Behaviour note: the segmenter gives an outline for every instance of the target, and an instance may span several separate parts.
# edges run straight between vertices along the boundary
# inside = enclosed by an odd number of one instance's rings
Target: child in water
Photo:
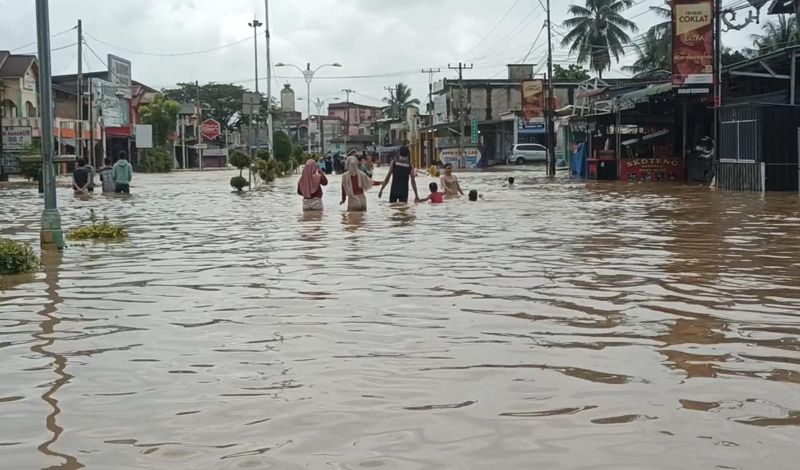
[[[469,201],[476,202],[474,201],[478,201],[479,197],[478,191],[473,189],[474,190],[470,190],[468,194]]]
[[[507,181],[508,181],[508,186],[511,187],[513,186],[515,182],[515,178],[513,177],[509,177]]]
[[[444,193],[438,192],[438,184],[432,181],[429,186],[431,193],[428,197],[419,200],[419,202],[425,202],[429,201],[434,204],[440,204],[444,202]]]

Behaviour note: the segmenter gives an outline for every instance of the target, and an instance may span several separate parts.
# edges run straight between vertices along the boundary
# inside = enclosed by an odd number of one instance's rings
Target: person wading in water
[[[323,196],[322,186],[326,186],[328,182],[325,175],[320,168],[316,161],[309,159],[304,167],[302,175],[298,183],[297,194],[303,196],[303,211],[323,211],[322,194]]]
[[[358,161],[354,155],[347,158],[346,171],[342,177],[342,199],[340,204],[344,204],[345,201],[349,202],[347,208],[348,212],[363,212],[367,210],[367,201],[364,193],[372,186],[372,179],[359,168]]]
[[[377,196],[381,199],[383,191],[391,179],[392,183],[390,191],[390,203],[401,202],[408,203],[409,180],[415,196],[415,201],[419,201],[419,197],[413,167],[410,161],[410,152],[407,146],[403,145],[398,152],[398,156],[391,164],[387,175]]]

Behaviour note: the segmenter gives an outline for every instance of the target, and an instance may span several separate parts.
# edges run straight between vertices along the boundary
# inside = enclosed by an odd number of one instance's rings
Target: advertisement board
[[[544,80],[538,79],[533,80],[527,80],[522,82],[522,113],[521,128],[532,128],[540,126],[544,121],[544,109],[545,105],[544,94]]]
[[[111,83],[114,84],[121,93],[124,98],[131,99],[131,89],[132,83],[131,66],[131,62],[120,57],[109,54],[107,59],[108,61],[108,78]]]
[[[96,78],[91,78],[92,100],[92,104],[96,113],[98,110],[103,119],[103,125],[106,127],[120,127],[128,125],[129,121],[129,114],[128,101],[120,98],[124,95],[124,90],[120,90],[116,84],[112,82]]]
[[[673,86],[678,88],[714,84],[714,71],[713,58],[714,54],[713,27],[713,0],[672,0],[673,16],[673,67],[672,80]]]
[[[32,137],[33,135],[31,126],[9,126],[1,128],[2,142],[4,151],[19,151],[32,144]]]
[[[451,164],[458,168],[475,168],[480,160],[481,154],[479,149],[475,147],[465,147],[464,152],[463,159],[462,159],[458,148],[445,148],[440,150],[439,155],[439,159],[444,164]]]

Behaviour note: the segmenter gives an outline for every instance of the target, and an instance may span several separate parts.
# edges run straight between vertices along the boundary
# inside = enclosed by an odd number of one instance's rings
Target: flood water
[[[0,280],[0,468],[227,469],[796,469],[800,426],[800,201],[796,195],[757,196],[670,185],[622,185],[549,180],[536,170],[515,172],[517,188],[504,189],[505,172],[461,174],[462,186],[485,193],[482,203],[461,201],[393,207],[371,192],[366,216],[344,215],[338,204],[338,177],[326,194],[324,216],[302,216],[293,178],[277,181],[271,188],[241,195],[230,193],[228,171],[135,177],[130,199],[94,195],[90,201],[76,200],[67,187],[57,192],[65,228],[85,222],[90,208],[128,228],[127,242],[72,245],[60,255],[46,255],[42,274]],[[0,189],[0,235],[37,243],[41,200],[32,188]]]

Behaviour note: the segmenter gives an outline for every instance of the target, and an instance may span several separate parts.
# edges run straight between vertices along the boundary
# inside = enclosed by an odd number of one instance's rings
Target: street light
[[[312,70],[309,62],[305,70],[293,64],[277,63],[275,67],[293,67],[301,72],[307,84],[307,116],[309,133],[308,140],[308,152],[311,153],[310,125],[311,121],[311,93],[310,89],[311,83],[316,72],[325,67],[342,67],[340,63],[324,64]]]
[[[39,63],[39,98],[41,123],[42,172],[44,195],[44,210],[41,217],[40,241],[43,248],[54,247],[61,249],[65,246],[61,223],[60,214],[57,207],[57,202],[53,161],[53,121],[51,56],[49,6],[48,0],[36,0],[36,14],[37,36]]]

